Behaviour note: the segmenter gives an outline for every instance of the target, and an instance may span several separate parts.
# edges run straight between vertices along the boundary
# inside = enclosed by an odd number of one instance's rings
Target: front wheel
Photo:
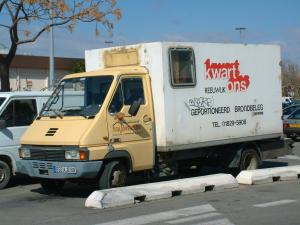
[[[12,176],[12,174],[11,170],[9,166],[6,162],[0,160],[0,189],[1,189],[5,188],[8,184]]]
[[[65,182],[66,181],[59,180],[43,179],[44,180],[40,180],[40,183],[43,189],[48,193],[58,193],[63,189]]]
[[[245,170],[253,170],[258,168],[259,162],[259,157],[256,150],[252,149],[247,149],[243,151],[242,154],[240,162],[240,171]]]
[[[100,177],[99,182],[99,188],[101,189],[105,189],[117,187],[121,187],[126,185],[127,177],[127,172],[126,167],[122,162],[118,161],[112,161],[105,164],[104,169]]]

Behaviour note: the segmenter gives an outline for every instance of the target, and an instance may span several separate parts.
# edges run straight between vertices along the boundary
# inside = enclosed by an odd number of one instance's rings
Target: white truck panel
[[[272,45],[213,44],[205,43],[160,42],[126,46],[126,48],[136,48],[139,52],[140,65],[147,68],[151,77],[156,126],[156,143],[160,151],[178,150],[187,148],[237,142],[245,140],[254,140],[281,136],[282,132],[281,109],[281,83],[280,46]],[[190,87],[172,87],[170,80],[169,51],[170,47],[190,47],[194,49],[196,69],[196,86]],[[87,71],[103,68],[103,52],[109,49],[86,50],[86,67]],[[238,89],[229,91],[234,85]],[[242,111],[238,109],[247,109]]]

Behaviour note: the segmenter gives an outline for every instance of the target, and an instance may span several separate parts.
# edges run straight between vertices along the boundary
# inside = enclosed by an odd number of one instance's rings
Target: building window
[[[171,74],[171,81],[172,85],[176,87],[181,86],[193,86],[196,84],[195,69],[195,62],[193,49],[189,48],[171,48],[169,51],[170,66]]]

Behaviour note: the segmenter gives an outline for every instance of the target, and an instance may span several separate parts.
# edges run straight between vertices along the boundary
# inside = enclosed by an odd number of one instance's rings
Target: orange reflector
[[[287,129],[288,127],[293,128],[300,128],[300,124],[286,124],[288,125]]]
[[[85,152],[83,151],[81,151],[79,152],[80,156],[80,160],[85,160]]]

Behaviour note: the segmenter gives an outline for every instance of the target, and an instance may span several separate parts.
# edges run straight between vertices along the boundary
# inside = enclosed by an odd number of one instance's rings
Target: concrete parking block
[[[246,184],[250,185],[259,184],[269,183],[279,181],[294,180],[299,179],[300,175],[300,166],[289,166],[285,167],[278,167],[274,168],[262,169],[243,171],[238,175],[236,179],[237,179],[239,184]]]
[[[194,193],[204,192],[214,190],[220,190],[225,189],[234,188],[238,187],[238,182],[232,175],[228,174],[217,174],[213,175],[198,177],[188,178],[161,182],[144,184],[124,187],[109,189],[102,190],[93,192],[86,200],[85,205],[86,207],[95,208],[100,208],[100,209],[126,205],[133,204],[145,201],[151,201],[159,199],[168,198],[179,195],[184,195]]]

